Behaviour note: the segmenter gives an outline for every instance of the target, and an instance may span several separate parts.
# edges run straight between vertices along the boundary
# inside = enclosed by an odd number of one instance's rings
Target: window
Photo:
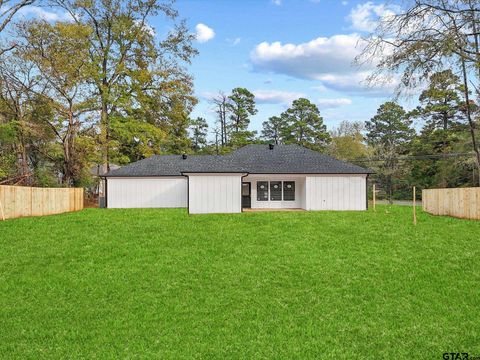
[[[284,201],[295,201],[295,182],[293,181],[286,181],[284,182],[283,183],[283,197]]]
[[[258,181],[257,184],[257,201],[268,201],[268,182],[266,181]]]
[[[242,183],[242,196],[250,196],[250,183]]]
[[[271,181],[270,184],[270,200],[275,201],[281,201],[282,199],[282,182],[280,181]]]

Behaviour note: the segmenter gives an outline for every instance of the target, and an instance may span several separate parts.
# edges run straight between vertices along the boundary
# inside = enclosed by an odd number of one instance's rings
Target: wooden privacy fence
[[[444,215],[461,218],[480,220],[480,187],[474,188],[459,188],[437,189],[428,189],[422,191],[422,206],[424,211],[434,215]]]
[[[82,188],[42,188],[15,186],[8,186],[0,185],[0,220],[5,219],[29,216],[41,216],[83,210],[84,192]]]

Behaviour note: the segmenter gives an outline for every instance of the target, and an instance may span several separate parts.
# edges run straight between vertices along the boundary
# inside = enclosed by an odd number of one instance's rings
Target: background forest
[[[96,172],[108,171],[111,165],[123,165],[156,154],[224,154],[249,143],[298,144],[373,169],[376,173],[372,178],[385,196],[391,199],[409,198],[413,184],[420,188],[478,186],[480,161],[477,143],[479,118],[477,86],[480,82],[479,10],[475,1],[411,1],[406,10],[383,19],[369,39],[357,63],[376,60],[378,71],[369,78],[370,83],[385,81],[386,73],[402,76],[397,95],[409,93],[412,88],[422,88],[415,107],[406,109],[393,99],[380,105],[375,116],[363,122],[342,121],[336,128],[328,129],[316,104],[305,98],[295,99],[285,111],[264,121],[260,132],[250,130],[250,118],[257,113],[254,93],[245,88],[236,87],[227,92],[220,92],[209,101],[218,121],[211,127],[203,117],[192,118],[191,113],[197,101],[194,95],[192,75],[188,71],[189,62],[198,54],[192,42],[196,39],[170,1],[142,0],[99,0],[87,1],[53,0],[47,6],[60,8],[70,15],[68,20],[51,23],[44,20],[16,20],[16,13],[24,6],[31,5],[35,0],[3,1],[0,31],[14,33],[14,41],[3,39],[0,61],[0,183],[42,186],[94,186]],[[161,14],[171,30],[159,43],[155,37],[148,18]]]

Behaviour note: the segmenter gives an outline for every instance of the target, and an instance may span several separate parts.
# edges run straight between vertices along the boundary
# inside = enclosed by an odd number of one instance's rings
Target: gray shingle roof
[[[363,174],[372,173],[372,171],[352,164],[335,159],[330,156],[316,152],[298,145],[276,145],[271,151],[268,145],[247,145],[227,155],[189,155],[184,160],[181,155],[157,155],[130,164],[110,172],[105,176],[112,177],[175,176],[180,176],[184,173],[203,173],[214,172],[224,173],[228,172],[235,173],[268,174],[322,174]]]

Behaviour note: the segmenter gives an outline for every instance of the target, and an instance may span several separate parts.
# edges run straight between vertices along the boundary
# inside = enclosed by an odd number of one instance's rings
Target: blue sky
[[[343,120],[364,121],[370,119],[382,102],[391,99],[395,85],[391,83],[375,88],[368,88],[364,81],[374,68],[374,64],[358,68],[351,64],[363,45],[362,38],[374,30],[378,17],[387,16],[396,10],[395,2],[389,1],[390,6],[380,2],[360,0],[177,0],[176,5],[181,17],[186,19],[190,29],[197,37],[195,45],[199,52],[188,69],[194,77],[195,93],[200,103],[195,107],[192,117],[202,116],[207,119],[212,129],[215,123],[215,116],[209,99],[220,91],[228,93],[235,87],[245,87],[256,95],[258,114],[252,118],[250,129],[260,131],[263,121],[274,115],[278,115],[288,107],[295,98],[304,97],[318,105],[329,131]],[[43,18],[49,21],[68,20],[68,16],[53,9],[30,6],[21,10],[25,16]],[[171,24],[166,23],[163,15],[149,20],[159,40],[167,33]]]
[[[368,67],[360,69],[350,65],[361,47],[361,36],[367,35],[374,28],[377,18],[392,10],[382,3],[365,1],[315,0],[246,0],[241,1],[225,0],[177,0],[177,7],[182,17],[186,18],[191,29],[199,35],[196,43],[199,53],[189,68],[195,79],[195,92],[200,100],[192,115],[205,117],[212,125],[216,119],[207,98],[221,90],[228,93],[234,87],[245,87],[256,94],[259,113],[251,119],[252,130],[261,130],[261,123],[273,115],[277,115],[287,108],[293,99],[303,95],[318,105],[329,130],[343,120],[366,121],[373,115],[380,104],[391,97],[394,84],[369,90],[362,81],[372,68]]]

